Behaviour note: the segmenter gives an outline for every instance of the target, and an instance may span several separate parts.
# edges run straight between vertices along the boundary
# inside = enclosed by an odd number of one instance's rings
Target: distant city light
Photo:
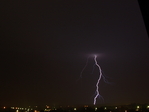
[[[149,106],[146,107],[149,109]]]
[[[104,110],[108,109],[106,108],[108,107],[104,107]]]
[[[97,107],[95,107],[95,111],[97,111]]]
[[[2,107],[5,109],[6,109],[6,107]]]
[[[124,111],[127,112],[127,110]]]
[[[84,107],[88,107],[88,105],[84,105]]]
[[[75,111],[78,109],[74,108]]]
[[[46,105],[46,108],[50,108],[50,106]]]
[[[114,108],[117,109],[117,107]]]
[[[137,110],[138,109],[141,107],[137,106]]]
[[[47,111],[48,112],[52,110],[50,109],[46,109],[43,111]],[[36,110],[36,112],[37,112],[37,111]]]
[[[16,109],[13,107],[11,107],[11,109]]]

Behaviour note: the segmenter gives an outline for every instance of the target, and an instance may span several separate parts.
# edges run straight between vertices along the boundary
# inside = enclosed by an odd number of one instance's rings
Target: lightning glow
[[[95,65],[98,67],[99,71],[99,77],[96,84],[96,96],[94,98],[94,102],[93,103],[95,106],[97,98],[100,96],[99,89],[99,83],[101,79],[102,75],[102,73],[101,68],[97,62],[97,58],[96,60],[97,56],[96,54],[94,57]]]

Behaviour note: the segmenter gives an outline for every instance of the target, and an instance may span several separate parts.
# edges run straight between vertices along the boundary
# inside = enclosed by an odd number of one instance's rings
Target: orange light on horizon
[[[88,105],[84,105],[84,107],[88,107]]]

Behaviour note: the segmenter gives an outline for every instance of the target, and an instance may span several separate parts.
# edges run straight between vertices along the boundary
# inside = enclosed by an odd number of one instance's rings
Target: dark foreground
[[[25,108],[21,107],[0,107],[0,112],[149,112],[149,105],[145,104],[141,105],[133,104],[129,105],[125,105],[115,106],[101,106],[103,107],[91,106],[86,105],[84,106],[78,106],[80,107],[76,106],[77,107],[72,106],[62,107],[63,106],[55,107],[51,107],[46,105],[45,108],[42,109],[36,106],[34,107],[30,107],[30,106]]]

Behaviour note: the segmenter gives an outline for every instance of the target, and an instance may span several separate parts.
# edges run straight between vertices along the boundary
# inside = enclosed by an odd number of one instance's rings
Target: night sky
[[[0,2],[0,55],[0,62],[1,66],[0,73],[0,105],[20,106],[37,105],[76,105],[93,104],[93,99],[95,95],[95,85],[99,74],[97,66],[93,69],[94,61],[92,56],[88,60],[88,64],[82,75],[82,79],[78,80],[81,72],[86,63],[87,59],[89,55],[98,54],[97,60],[101,68],[109,83],[106,83],[102,80],[99,85],[100,93],[105,100],[97,99],[97,105],[105,104],[106,105],[112,105],[136,103],[149,103],[149,40],[139,6],[136,0],[90,0],[47,0],[43,1],[35,0],[30,1],[22,0],[4,0]]]

